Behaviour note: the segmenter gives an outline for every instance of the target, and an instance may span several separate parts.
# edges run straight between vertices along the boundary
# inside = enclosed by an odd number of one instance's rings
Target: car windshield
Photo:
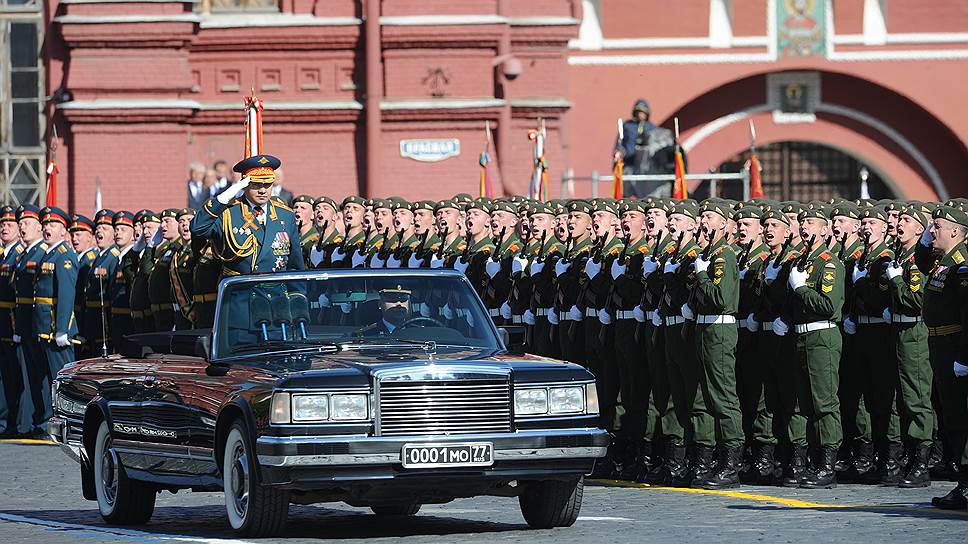
[[[378,273],[310,273],[296,277],[292,274],[279,277],[254,277],[227,283],[221,293],[214,334],[216,357],[223,358],[255,353],[282,351],[330,345],[338,347],[354,346],[359,349],[426,348],[429,341],[442,348],[450,346],[496,349],[500,347],[495,330],[477,295],[462,276],[382,271]]]

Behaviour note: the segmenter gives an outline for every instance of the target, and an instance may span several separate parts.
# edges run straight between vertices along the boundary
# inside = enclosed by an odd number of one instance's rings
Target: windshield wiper
[[[300,340],[296,341],[292,340],[285,341],[281,340],[269,340],[271,341],[254,344],[249,344],[233,347],[229,353],[243,353],[264,350],[279,351],[283,350],[298,351],[317,349],[321,347],[329,347],[335,350],[339,350],[339,345],[333,342],[318,340]]]

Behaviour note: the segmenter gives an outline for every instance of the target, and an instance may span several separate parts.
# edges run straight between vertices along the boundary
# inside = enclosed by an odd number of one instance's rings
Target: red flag
[[[750,198],[763,198],[765,195],[762,184],[761,177],[761,167],[756,152],[753,151],[750,158]]]
[[[614,178],[613,187],[613,199],[622,199],[624,196],[623,174],[624,166],[624,162],[619,152],[617,152],[613,166],[613,174]]]
[[[46,194],[46,206],[56,206],[56,202],[57,198],[56,194],[57,172],[58,171],[55,163],[53,159],[48,161],[47,171]]]
[[[688,198],[688,190],[685,177],[685,166],[681,150],[677,147],[675,154],[675,179],[672,194],[672,199],[683,200]]]

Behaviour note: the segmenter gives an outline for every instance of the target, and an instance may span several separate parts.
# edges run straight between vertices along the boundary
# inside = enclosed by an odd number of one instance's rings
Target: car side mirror
[[[194,346],[194,355],[209,361],[211,355],[211,340],[209,335],[202,335],[196,338]]]
[[[519,325],[503,325],[498,327],[499,334],[509,353],[520,354],[525,353],[526,327]]]

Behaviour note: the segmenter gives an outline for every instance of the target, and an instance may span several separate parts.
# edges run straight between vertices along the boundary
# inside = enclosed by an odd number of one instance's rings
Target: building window
[[[203,0],[200,7],[203,13],[246,12],[279,12],[279,0]]]
[[[45,177],[43,166],[45,162],[44,81],[40,51],[43,37],[38,3],[26,0],[4,0],[0,7],[0,34],[3,42],[9,46],[0,53],[0,201],[10,204],[33,203],[38,202]],[[24,12],[35,12],[37,17],[27,17]]]

